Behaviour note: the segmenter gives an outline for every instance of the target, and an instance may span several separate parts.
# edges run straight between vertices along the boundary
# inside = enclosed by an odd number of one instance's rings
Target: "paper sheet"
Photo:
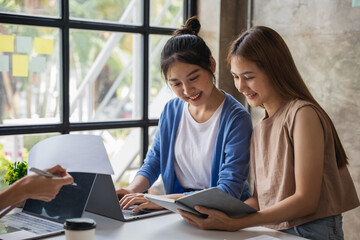
[[[41,72],[45,72],[46,68],[46,58],[42,56],[34,56],[36,57],[32,57],[30,63],[30,70],[31,72],[35,72],[39,73]]]
[[[7,55],[0,55],[0,71],[5,72],[9,72],[9,56]]]
[[[19,53],[31,53],[32,49],[32,38],[27,36],[17,36],[16,39],[16,52]]]
[[[249,238],[243,240],[277,240],[280,238],[271,237],[273,236],[264,235],[260,235],[260,236]]]
[[[28,56],[26,55],[20,55],[14,54],[13,57],[13,76],[27,77],[28,75]]]
[[[35,167],[41,169],[50,168],[57,164],[58,164],[67,169],[68,172],[84,172],[106,174],[114,174],[114,173],[101,137],[94,135],[73,135],[67,134],[48,138],[36,144],[29,152],[28,165],[28,169]]]
[[[360,7],[360,0],[352,0],[352,7]]]
[[[51,39],[40,38],[36,37],[34,41],[35,48],[35,52],[39,54],[50,54],[50,56],[53,52],[53,40]]]
[[[0,35],[0,51],[5,52],[14,52],[14,36],[12,35]]]

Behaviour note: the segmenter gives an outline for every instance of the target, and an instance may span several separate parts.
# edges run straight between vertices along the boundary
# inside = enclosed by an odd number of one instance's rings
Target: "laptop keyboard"
[[[20,212],[21,213],[12,214],[4,216],[0,221],[2,223],[9,226],[28,231],[32,232],[36,234],[42,234],[52,232],[59,232],[63,231],[63,225],[60,223],[58,223],[47,220],[32,216],[31,215]]]
[[[124,217],[132,217],[145,214],[151,212],[146,210],[142,210],[135,212],[134,212],[130,209],[125,209],[127,210],[122,210]]]

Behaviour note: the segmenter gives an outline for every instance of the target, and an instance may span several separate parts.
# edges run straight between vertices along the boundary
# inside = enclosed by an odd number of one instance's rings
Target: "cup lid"
[[[70,219],[67,219],[64,224],[64,229],[69,230],[88,230],[96,228],[96,223],[93,219],[87,218],[74,218]]]

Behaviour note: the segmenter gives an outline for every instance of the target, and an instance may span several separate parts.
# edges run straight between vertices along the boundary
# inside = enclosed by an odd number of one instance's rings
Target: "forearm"
[[[242,218],[234,219],[233,224],[237,225],[239,229],[256,226],[270,224],[274,224],[294,219],[299,218],[312,213],[311,209],[309,210],[307,202],[303,197],[298,196],[295,194],[291,196],[278,203],[273,206],[253,214],[248,215]],[[250,205],[252,200],[250,198],[249,201]]]
[[[150,184],[147,178],[141,175],[136,175],[134,179],[126,189],[132,193],[141,193],[147,191],[150,186]]]
[[[0,200],[1,198],[0,205],[0,210],[2,210],[12,205],[15,205],[27,199],[28,197],[24,190],[22,182],[21,183],[20,180],[17,182],[16,182],[12,185],[0,193]]]

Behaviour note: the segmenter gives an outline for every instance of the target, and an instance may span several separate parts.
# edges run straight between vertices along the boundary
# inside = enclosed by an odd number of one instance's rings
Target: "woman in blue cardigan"
[[[127,188],[118,189],[117,193],[121,198],[120,203],[122,208],[126,209],[133,205],[138,204],[133,210],[162,208],[145,199],[143,194],[158,178],[161,173],[164,184],[166,197],[175,199],[195,191],[211,187],[216,187],[237,198],[244,200],[250,197],[247,179],[249,171],[249,146],[252,129],[251,119],[249,114],[240,103],[227,93],[218,89],[214,84],[214,73],[216,65],[210,50],[202,38],[197,35],[200,29],[200,23],[196,17],[191,17],[183,27],[175,31],[173,35],[166,43],[161,54],[161,69],[167,81],[177,98],[170,100],[166,105],[160,117],[159,124],[153,144],[147,155],[144,163],[134,179]]]

